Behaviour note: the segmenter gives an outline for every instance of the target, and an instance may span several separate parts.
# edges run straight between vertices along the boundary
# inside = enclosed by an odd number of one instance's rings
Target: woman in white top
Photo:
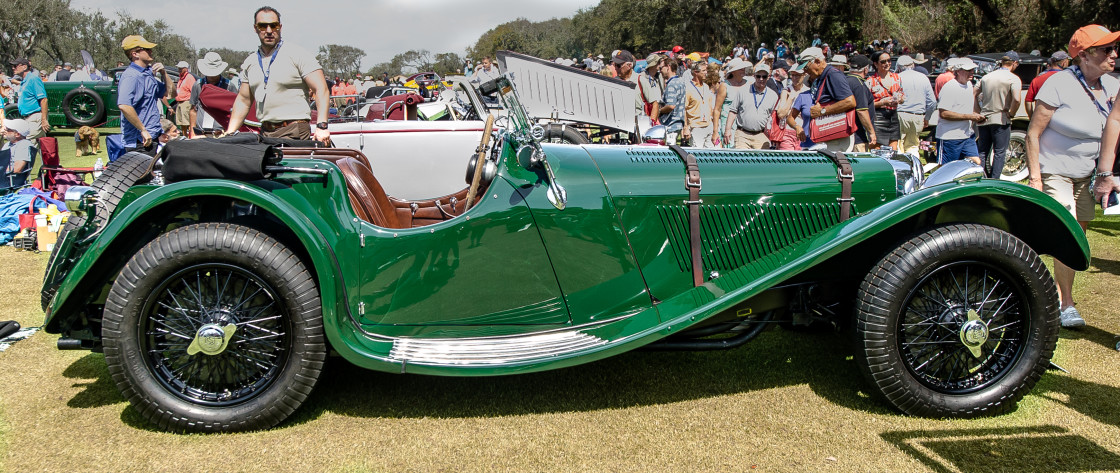
[[[1116,45],[1120,32],[1113,33],[1098,24],[1077,29],[1069,43],[1069,52],[1076,64],[1049,77],[1036,95],[1034,113],[1028,129],[1026,144],[1030,186],[1045,192],[1071,211],[1084,230],[1095,216],[1094,194],[1090,186],[1094,177],[1106,179],[1111,177],[1111,169],[1098,170],[1097,160],[1101,153],[1101,141],[1104,128],[1120,87],[1120,81],[1107,74],[1114,70],[1117,56]],[[1055,276],[1061,300],[1061,322],[1063,327],[1080,327],[1086,323],[1074,306],[1072,293],[1075,271],[1055,260]]]

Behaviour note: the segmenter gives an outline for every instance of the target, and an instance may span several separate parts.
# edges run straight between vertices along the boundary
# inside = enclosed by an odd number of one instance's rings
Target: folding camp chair
[[[84,185],[87,181],[92,183],[94,170],[92,167],[66,168],[60,165],[57,140],[55,137],[39,137],[40,151],[43,161],[38,174],[43,190],[56,192],[60,195],[65,193],[66,188],[73,185]]]

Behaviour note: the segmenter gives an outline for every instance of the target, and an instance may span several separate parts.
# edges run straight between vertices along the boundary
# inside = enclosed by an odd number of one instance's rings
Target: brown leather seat
[[[398,219],[393,205],[382,187],[368,167],[353,157],[343,157],[334,162],[342,172],[345,178],[352,205],[359,217],[374,225],[385,228],[405,228]]]

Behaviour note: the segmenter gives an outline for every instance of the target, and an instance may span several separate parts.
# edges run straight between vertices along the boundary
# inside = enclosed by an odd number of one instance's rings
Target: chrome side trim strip
[[[606,344],[607,340],[575,330],[550,332],[521,336],[497,338],[426,339],[408,338],[400,338],[395,340],[389,355],[390,360],[414,364],[431,365],[480,366],[496,365],[547,359]]]

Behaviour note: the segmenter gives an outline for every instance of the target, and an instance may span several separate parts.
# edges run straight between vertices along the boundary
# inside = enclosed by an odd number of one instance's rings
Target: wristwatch
[[[321,130],[327,130],[328,126],[327,122],[318,122],[315,127]]]

